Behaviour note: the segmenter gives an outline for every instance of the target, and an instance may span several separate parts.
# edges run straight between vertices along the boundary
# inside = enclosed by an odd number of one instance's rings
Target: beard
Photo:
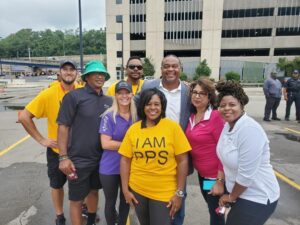
[[[61,77],[61,82],[63,82],[65,84],[70,85],[74,83],[76,79],[76,76],[74,79],[70,80],[66,80]]]

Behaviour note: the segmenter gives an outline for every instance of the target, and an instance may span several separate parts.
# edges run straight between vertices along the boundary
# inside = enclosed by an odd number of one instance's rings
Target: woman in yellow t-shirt
[[[171,225],[171,220],[181,206],[184,195],[183,191],[188,170],[188,151],[192,150],[181,128],[175,121],[165,118],[167,101],[163,93],[157,89],[153,88],[142,92],[138,108],[138,116],[140,120],[132,125],[127,132],[120,147],[119,152],[122,156],[120,165],[120,169],[122,184],[122,189],[127,203],[135,206],[135,208],[140,224],[154,225],[158,224],[163,225]]]

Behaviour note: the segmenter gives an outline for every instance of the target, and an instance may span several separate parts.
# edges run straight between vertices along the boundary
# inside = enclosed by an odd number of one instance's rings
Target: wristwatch
[[[177,190],[176,192],[176,196],[181,197],[179,198],[183,198],[185,196],[183,191],[181,190]]]

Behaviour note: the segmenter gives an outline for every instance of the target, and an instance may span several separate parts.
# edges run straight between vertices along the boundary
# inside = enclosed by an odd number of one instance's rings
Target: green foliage
[[[143,65],[144,77],[149,76],[153,76],[155,73],[154,65],[153,65],[151,61],[152,61],[151,58],[147,58],[147,56],[144,60]]]
[[[234,71],[229,71],[231,72],[228,72],[225,74],[226,80],[231,80],[240,81],[240,74]]]
[[[286,76],[290,76],[295,69],[299,70],[300,68],[300,56],[296,57],[292,60],[291,61],[284,57],[285,58],[279,58],[278,63],[276,65],[279,70],[284,71],[285,75]]]
[[[187,73],[186,75],[184,72],[181,72],[180,75],[180,80],[185,81],[189,80],[188,79]]]
[[[193,80],[197,80],[202,76],[208,76],[206,77],[210,76],[211,72],[211,70],[208,66],[206,59],[202,60],[204,61],[200,61],[199,65],[197,66],[195,70],[195,74],[193,78]]]
[[[59,30],[53,31],[49,29],[42,31],[32,31],[32,29],[21,29],[16,33],[12,34],[7,37],[0,40],[0,57],[6,58],[27,57],[29,49],[30,47],[31,56],[37,57],[48,56],[70,55],[79,54],[79,36],[78,31],[70,30],[65,30],[64,32]],[[106,31],[102,30],[91,30],[83,32],[83,50],[84,54],[106,54]]]

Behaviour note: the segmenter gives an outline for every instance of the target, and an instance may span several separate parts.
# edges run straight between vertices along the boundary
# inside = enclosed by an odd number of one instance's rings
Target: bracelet
[[[59,162],[65,160],[70,158],[66,155],[60,155],[59,158]]]
[[[224,179],[222,178],[216,178],[217,182],[218,181],[224,182]]]

